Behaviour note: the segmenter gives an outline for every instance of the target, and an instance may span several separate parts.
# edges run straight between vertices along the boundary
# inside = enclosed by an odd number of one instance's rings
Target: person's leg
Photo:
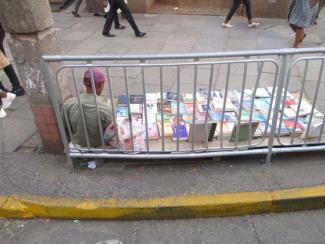
[[[72,14],[76,17],[81,17],[78,12],[80,6],[83,0],[76,0],[75,4],[75,8],[73,12],[72,10]]]
[[[129,9],[127,5],[124,1],[125,0],[116,0],[120,9],[121,9],[122,13],[126,18],[129,23],[134,31],[136,36],[139,37],[143,37],[146,33],[141,32],[138,28]]]
[[[234,0],[233,3],[233,4],[224,22],[226,25],[229,22],[236,11],[239,8],[240,4],[240,0]]]
[[[295,41],[294,42],[293,48],[298,48],[300,44],[304,38],[305,37],[304,28],[298,27],[296,27]]]
[[[110,34],[110,32],[112,25],[114,19],[117,14],[117,9],[118,9],[116,4],[112,1],[109,12],[108,11],[107,17],[103,30],[102,34],[105,36],[109,37],[113,37],[116,35]]]
[[[251,8],[251,4],[250,0],[243,0],[245,6],[246,12],[247,17],[249,24],[252,24],[252,19]]]

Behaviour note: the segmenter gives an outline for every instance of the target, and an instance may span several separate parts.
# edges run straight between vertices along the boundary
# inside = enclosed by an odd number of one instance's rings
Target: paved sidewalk
[[[231,158],[215,163],[196,161],[190,164],[181,165],[147,166],[129,166],[124,169],[117,166],[102,165],[99,170],[89,171],[79,171],[75,174],[70,173],[64,157],[55,157],[35,151],[40,145],[31,111],[26,97],[18,98],[4,123],[3,136],[5,154],[1,155],[0,194],[7,194],[19,192],[26,193],[79,197],[156,197],[177,194],[208,194],[226,192],[255,191],[325,184],[325,176],[324,153],[316,153],[308,155],[302,155],[285,156],[274,160],[271,167],[261,164],[262,158],[250,158],[244,161],[237,158]],[[127,24],[127,29],[123,31],[112,31],[118,35],[114,38],[106,38],[101,35],[104,19],[83,13],[83,18],[75,18],[70,14],[62,12],[54,14],[55,26],[59,43],[63,54],[131,54],[179,53],[233,50],[279,48],[291,47],[293,37],[286,20],[270,19],[260,19],[261,27],[254,29],[248,29],[244,18],[234,18],[235,29],[224,29],[219,26],[224,17],[173,15],[135,15],[136,22],[142,30],[149,33],[144,39],[136,38],[124,19],[121,24]],[[317,26],[313,26],[307,30],[308,35],[302,47],[318,47],[324,45],[325,39],[325,12],[323,11]],[[13,153],[17,148],[19,152]]]

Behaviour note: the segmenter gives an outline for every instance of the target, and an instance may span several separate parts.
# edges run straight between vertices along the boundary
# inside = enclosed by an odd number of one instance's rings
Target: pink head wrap
[[[91,87],[92,75],[93,75],[94,82],[95,86],[98,84],[106,82],[105,81],[105,74],[104,76],[103,72],[96,68],[92,68],[91,70],[87,70],[84,74],[84,85],[88,87]]]

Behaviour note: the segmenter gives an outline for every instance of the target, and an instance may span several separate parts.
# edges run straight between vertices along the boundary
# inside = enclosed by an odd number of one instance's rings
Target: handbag
[[[0,69],[2,69],[8,66],[10,65],[8,64],[10,64],[8,59],[7,58],[0,49]]]

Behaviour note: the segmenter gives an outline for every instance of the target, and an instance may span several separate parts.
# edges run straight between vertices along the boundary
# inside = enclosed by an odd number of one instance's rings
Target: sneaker
[[[2,107],[0,110],[0,119],[5,118],[6,117],[6,113],[4,109]]]
[[[8,91],[7,96],[6,98],[2,98],[2,104],[3,102],[2,108],[5,109],[9,108],[13,101],[15,100],[16,96],[15,94],[9,92]]]
[[[227,28],[233,28],[233,25],[232,25],[228,23],[224,23],[223,21],[222,26],[222,27]]]
[[[17,87],[13,87],[10,92],[15,94],[17,96],[21,96],[25,94],[25,91],[23,87],[21,86]]]
[[[248,27],[251,28],[255,28],[261,24],[259,23],[253,22],[250,24],[248,24]]]

